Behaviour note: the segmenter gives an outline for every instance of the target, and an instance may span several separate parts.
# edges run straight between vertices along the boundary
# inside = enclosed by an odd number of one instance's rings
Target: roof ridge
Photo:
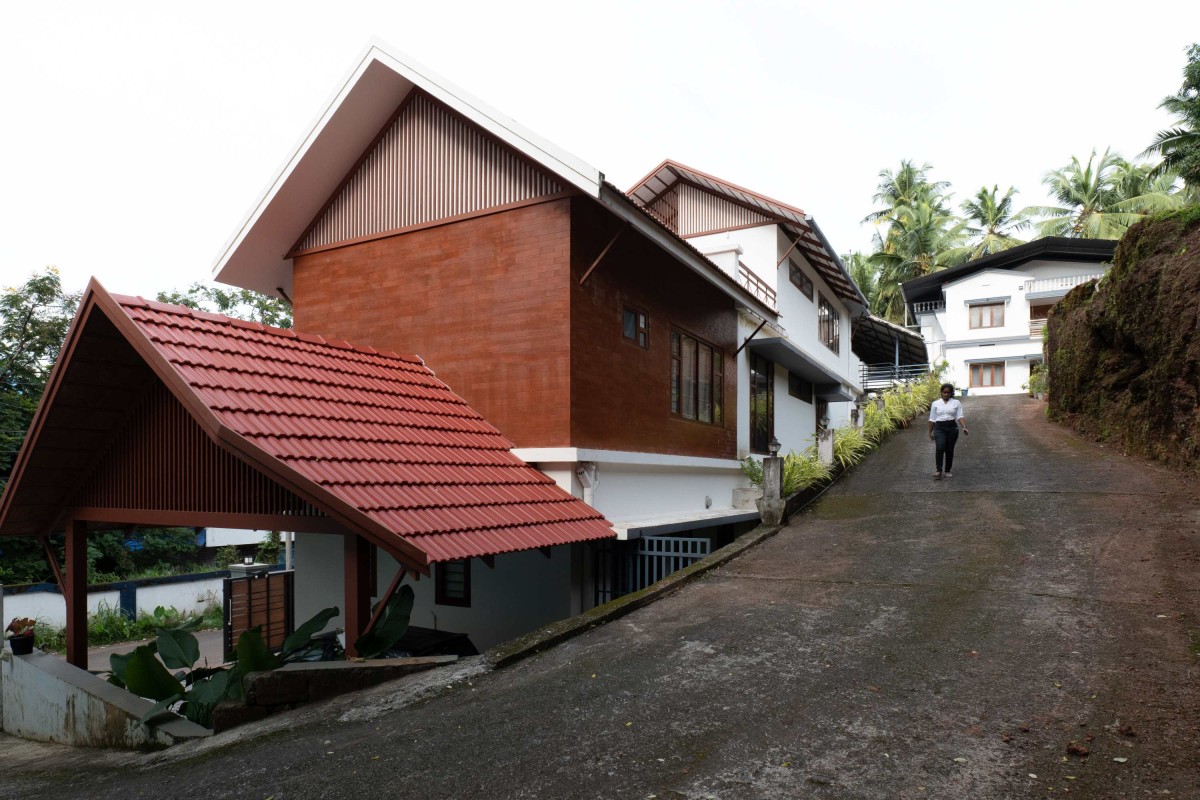
[[[358,345],[341,339],[329,338],[296,330],[267,325],[256,321],[240,319],[221,314],[194,309],[186,306],[147,299],[141,296],[110,294],[121,307],[142,308],[182,317],[186,317],[242,329],[255,331],[342,351],[349,351],[367,355],[377,355],[383,358],[424,365],[424,361],[417,355],[406,356],[392,351],[382,350],[366,345]]]

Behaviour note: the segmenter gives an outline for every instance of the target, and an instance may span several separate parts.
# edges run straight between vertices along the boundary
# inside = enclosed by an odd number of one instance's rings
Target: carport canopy
[[[89,530],[148,525],[215,526],[339,534],[345,538],[346,605],[344,619],[349,644],[367,628],[369,605],[367,572],[371,546],[382,548],[411,573],[428,573],[429,564],[613,537],[613,529],[601,515],[510,452],[512,444],[416,358],[138,298],[110,295],[94,280],[88,285],[0,502],[0,537],[66,535],[66,571],[55,566],[67,603],[68,662],[86,666],[86,537]]]

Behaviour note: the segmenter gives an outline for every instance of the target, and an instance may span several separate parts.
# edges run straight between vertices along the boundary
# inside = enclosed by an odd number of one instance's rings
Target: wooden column
[[[354,644],[363,633],[370,619],[370,595],[372,582],[371,569],[371,544],[361,537],[351,534],[344,534],[344,625],[346,633],[346,655],[355,658],[358,654]]]
[[[66,607],[66,641],[67,663],[87,670],[88,660],[87,604],[87,529],[85,521],[72,520],[67,524],[65,557],[66,565],[65,584],[63,588]]]

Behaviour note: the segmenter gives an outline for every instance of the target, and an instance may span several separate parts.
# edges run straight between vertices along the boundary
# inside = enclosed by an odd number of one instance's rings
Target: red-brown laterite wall
[[[572,200],[571,361],[572,410],[571,437],[573,446],[722,458],[736,458],[736,368],[733,356],[737,346],[737,317],[732,299],[628,229],[580,287],[578,282],[619,227],[613,218],[585,197]],[[670,409],[670,332],[673,326],[721,348],[724,353],[724,425],[716,426],[672,417]],[[622,314],[626,305],[649,313],[650,349],[643,349],[622,336]]]
[[[295,329],[402,353],[420,355],[445,382],[518,446],[568,446],[570,433],[569,268],[570,200],[558,200],[295,258],[294,269]]]

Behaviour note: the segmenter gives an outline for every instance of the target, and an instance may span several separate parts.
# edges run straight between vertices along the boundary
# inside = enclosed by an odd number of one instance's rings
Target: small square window
[[[435,603],[439,605],[470,607],[471,601],[470,560],[460,560],[437,563],[434,570],[435,588]]]
[[[648,349],[648,342],[649,330],[648,315],[644,312],[636,309],[626,308],[623,313],[623,337],[632,341],[644,349]]]
[[[789,261],[789,280],[797,288],[811,301],[814,297],[814,286],[812,281],[803,271],[798,265],[793,262]]]

